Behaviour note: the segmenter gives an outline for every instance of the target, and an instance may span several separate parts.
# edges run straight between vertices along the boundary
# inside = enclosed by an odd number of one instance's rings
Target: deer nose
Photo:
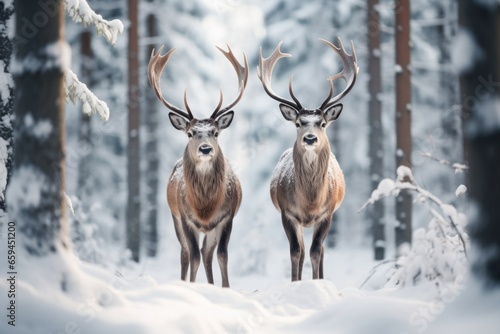
[[[203,153],[201,154],[207,155],[211,153],[213,149],[210,145],[201,145],[199,148],[200,153]]]
[[[317,137],[313,134],[308,134],[303,137],[303,141],[308,145],[312,145],[316,143],[318,141]]]

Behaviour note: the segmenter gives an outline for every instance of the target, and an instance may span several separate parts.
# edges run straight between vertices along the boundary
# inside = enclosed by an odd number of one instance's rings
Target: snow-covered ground
[[[490,294],[486,300],[479,296],[483,293],[475,285],[460,297],[465,285],[451,286],[441,298],[436,298],[435,287],[428,283],[402,288],[371,289],[369,283],[359,288],[375,263],[371,259],[371,250],[341,246],[327,254],[325,261],[325,280],[310,280],[310,267],[306,263],[303,282],[288,282],[288,251],[276,249],[270,258],[264,275],[230,276],[232,286],[229,290],[206,284],[202,266],[198,273],[198,284],[179,282],[179,267],[172,254],[163,254],[156,259],[118,268],[106,268],[82,262],[70,253],[43,259],[19,261],[18,267],[16,327],[8,326],[4,316],[0,324],[0,333],[96,333],[198,333],[379,333],[390,334],[419,333],[431,328],[434,333],[470,333],[476,324],[482,329],[481,333],[498,333],[500,318],[496,314],[500,304],[499,294]],[[3,278],[0,284],[1,306],[5,310],[8,283]],[[466,315],[464,328],[460,318],[455,318],[454,313]],[[438,316],[449,308],[453,311],[444,312],[443,322]],[[471,315],[471,300],[476,311]],[[214,262],[214,272],[218,275],[218,267]],[[220,284],[220,277],[216,274],[216,284]]]

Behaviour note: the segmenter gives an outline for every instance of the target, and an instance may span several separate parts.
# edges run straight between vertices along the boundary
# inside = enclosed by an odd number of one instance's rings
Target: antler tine
[[[348,94],[353,87],[355,83],[359,69],[357,65],[357,59],[354,47],[353,40],[351,43],[352,55],[347,54],[339,36],[338,38],[339,48],[330,42],[320,38],[320,40],[334,50],[338,54],[342,61],[343,65],[343,69],[341,72],[334,75],[328,78],[330,82],[330,94],[320,107],[321,110],[324,110],[340,101],[344,97]],[[339,78],[343,78],[346,82],[346,87],[343,91],[332,98],[333,92],[333,82]]]
[[[290,95],[297,105],[299,111],[302,107],[299,101],[294,94],[293,91],[292,87],[293,75],[292,75],[289,82],[289,91]]]
[[[148,76],[149,82],[158,98],[160,99],[165,106],[174,112],[183,117],[190,120],[194,118],[190,111],[186,112],[165,100],[162,95],[160,86],[161,79],[161,75],[169,59],[173,53],[177,49],[173,48],[164,55],[160,55],[164,47],[165,46],[161,46],[156,54],[153,48],[148,66]]]
[[[273,53],[267,58],[263,58],[262,51],[262,47],[260,50],[260,59],[258,69],[258,76],[262,83],[264,89],[269,96],[275,100],[285,104],[293,107],[299,110],[301,109],[300,104],[293,102],[281,97],[274,92],[271,86],[272,78],[272,74],[274,67],[278,60],[284,57],[291,57],[291,54],[282,53],[280,49],[283,42],[281,40],[277,46]],[[297,102],[292,92],[291,91],[292,98]]]
[[[328,96],[319,109],[321,110],[325,110],[326,108],[326,106],[332,97],[334,92],[334,87],[333,80],[330,76],[330,78],[328,78],[330,85],[330,89],[329,94]]]
[[[212,119],[215,119],[221,115],[228,111],[238,103],[242,97],[248,80],[248,64],[247,59],[245,53],[243,53],[244,61],[244,65],[240,64],[228,44],[227,46],[228,52],[217,46],[217,49],[222,52],[225,57],[229,60],[236,72],[238,80],[239,86],[239,92],[236,98],[228,105],[221,109],[223,97],[221,90],[220,95],[219,104],[211,116]]]
[[[188,114],[190,118],[188,119],[192,119],[194,118],[192,113],[188,104],[187,97],[187,89],[185,89],[184,94],[184,104]]]
[[[222,105],[223,101],[223,94],[222,89],[220,89],[220,93],[218,105],[217,106],[212,114],[211,118],[214,119],[217,115]]]

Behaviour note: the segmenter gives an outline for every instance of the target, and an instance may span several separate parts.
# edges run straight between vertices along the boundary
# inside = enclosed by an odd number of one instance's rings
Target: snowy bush
[[[82,209],[82,204],[78,198],[74,197],[71,201],[76,210],[76,214],[74,213],[70,216],[71,230],[71,236],[73,249],[80,259],[91,263],[102,264],[104,263],[105,255],[102,250],[102,241],[99,235],[98,225],[93,222],[90,216],[93,214],[93,208],[90,208],[88,213]]]
[[[371,197],[361,210],[367,206],[385,197],[392,196],[396,197],[402,191],[410,191],[417,194],[415,201],[426,206],[431,213],[432,218],[426,229],[422,228],[415,230],[413,234],[413,242],[411,248],[396,260],[396,266],[391,269],[385,286],[398,286],[415,285],[425,281],[434,283],[440,292],[450,284],[462,282],[467,272],[467,250],[469,243],[469,237],[464,230],[466,223],[466,216],[458,211],[454,206],[444,203],[434,195],[417,184],[410,169],[404,166],[400,166],[397,171],[397,180],[385,179],[380,182],[377,189],[373,191]],[[465,186],[460,186],[456,192],[457,196],[463,194],[466,190]]]

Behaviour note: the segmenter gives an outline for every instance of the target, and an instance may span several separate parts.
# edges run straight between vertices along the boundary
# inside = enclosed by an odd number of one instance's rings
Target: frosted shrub
[[[93,213],[93,208],[91,208],[87,211],[84,210],[83,205],[78,198],[73,197],[72,202],[74,206],[76,214],[74,213],[69,216],[71,229],[70,231],[71,235],[73,249],[80,259],[87,262],[99,264],[104,264],[105,255],[102,249],[102,241],[99,237],[98,225],[92,221],[91,217]]]
[[[467,251],[470,239],[464,229],[466,222],[466,216],[451,205],[445,204],[431,193],[417,185],[409,168],[402,166],[397,169],[397,180],[385,179],[380,182],[378,188],[374,190],[370,198],[363,208],[385,197],[392,196],[396,197],[402,190],[417,193],[415,201],[426,206],[433,216],[426,229],[421,228],[414,231],[412,245],[405,253],[396,260],[396,265],[389,273],[389,277],[385,286],[398,286],[415,285],[425,281],[434,283],[440,291],[450,284],[462,283],[467,271]],[[464,193],[466,187],[460,186],[456,193],[460,195]]]

